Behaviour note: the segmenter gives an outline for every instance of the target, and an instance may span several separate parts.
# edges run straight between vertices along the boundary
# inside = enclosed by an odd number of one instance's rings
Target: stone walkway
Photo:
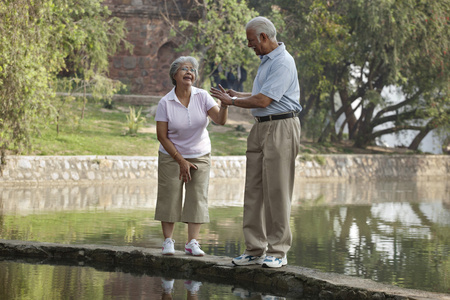
[[[90,266],[100,270],[111,270],[137,274],[149,274],[154,276],[163,275],[178,278],[232,285],[249,290],[268,293],[274,295],[299,299],[322,299],[326,300],[343,299],[347,300],[358,299],[435,299],[450,300],[450,294],[441,294],[401,288],[364,279],[342,275],[322,272],[316,270],[288,265],[278,269],[270,269],[253,266],[237,267],[233,266],[229,257],[220,257],[208,255],[201,257],[186,256],[184,252],[178,251],[172,256],[162,256],[159,249],[154,249],[125,246],[79,245],[72,245],[6,240],[0,240],[0,258],[15,260],[38,259],[39,263],[76,265],[81,266]]]

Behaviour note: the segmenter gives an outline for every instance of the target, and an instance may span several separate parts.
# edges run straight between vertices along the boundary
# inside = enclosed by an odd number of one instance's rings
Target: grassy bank
[[[73,107],[70,115],[60,121],[58,134],[56,123],[52,122],[46,126],[41,126],[39,134],[34,135],[32,140],[33,148],[30,152],[23,154],[30,155],[109,155],[132,156],[157,156],[159,145],[156,135],[156,123],[151,113],[156,108],[152,106],[142,106],[142,115],[146,118],[135,135],[129,133],[127,116],[129,112],[129,104],[116,104],[111,108],[105,108],[102,102],[88,102],[84,119],[80,121],[81,111],[80,107]],[[237,155],[245,155],[247,137],[253,120],[242,115],[237,116],[230,113],[229,120],[236,119],[224,126],[220,126],[210,123],[208,127],[212,143],[212,155],[216,156]],[[352,147],[351,142],[317,144],[307,140],[302,135],[301,148],[301,153],[305,155],[314,154],[330,154],[334,153],[351,154],[372,154],[415,153],[406,149],[398,148],[369,147],[365,149],[359,149]]]
[[[145,121],[140,125],[137,134],[133,135],[128,133],[128,123],[129,105],[114,105],[109,110],[101,103],[89,102],[86,108],[84,119],[80,120],[81,112],[80,108],[74,108],[74,112],[71,117],[61,120],[58,134],[55,121],[40,128],[40,133],[33,136],[33,149],[26,155],[111,155],[134,156],[157,156],[159,145],[156,134],[156,123],[150,114],[151,106],[143,106],[141,116],[145,116]],[[214,130],[217,125],[210,124],[208,128],[212,142],[212,155],[245,155],[246,139],[248,132],[236,131],[233,127],[228,125],[225,130],[218,132]]]

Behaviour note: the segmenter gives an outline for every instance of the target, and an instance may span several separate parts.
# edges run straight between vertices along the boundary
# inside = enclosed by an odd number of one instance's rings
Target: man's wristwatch
[[[235,104],[235,100],[238,98],[235,96],[231,98],[232,105],[234,106]]]

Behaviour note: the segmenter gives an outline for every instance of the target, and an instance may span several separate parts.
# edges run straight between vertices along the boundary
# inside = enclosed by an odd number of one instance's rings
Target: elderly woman
[[[193,86],[198,76],[198,63],[195,58],[182,56],[175,60],[171,65],[169,74],[173,84],[174,88],[159,101],[155,118],[157,125],[157,136],[160,143],[158,163],[158,189],[155,219],[161,221],[163,234],[165,239],[162,250],[162,255],[174,255],[174,242],[172,238],[175,222],[183,222],[188,224],[188,240],[185,246],[185,253],[196,256],[203,256],[204,254],[197,241],[199,235],[201,224],[209,222],[208,203],[208,189],[209,183],[211,142],[206,128],[209,122],[208,115],[216,124],[225,125],[227,118],[227,106],[222,105],[219,107],[216,102],[206,91]],[[185,191],[185,197],[183,206],[183,187]]]

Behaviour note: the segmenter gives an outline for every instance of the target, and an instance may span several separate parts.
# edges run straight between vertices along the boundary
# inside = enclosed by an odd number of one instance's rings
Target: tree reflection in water
[[[377,182],[373,184],[366,183],[345,189],[341,188],[334,189],[327,184],[321,185],[320,190],[329,190],[313,199],[300,199],[297,206],[293,207],[293,224],[297,240],[293,247],[295,264],[327,271],[366,278],[399,286],[448,293],[450,289],[449,277],[450,273],[450,210],[448,194],[448,182],[418,182],[414,183],[398,182]],[[344,198],[334,197],[336,191],[340,191],[340,195],[345,194]]]
[[[26,263],[6,261],[0,261],[0,299],[44,299],[49,300],[72,299],[150,299],[183,300],[212,299],[237,299],[260,296],[256,299],[287,299],[283,297],[274,297],[261,293],[248,291],[228,285],[221,285],[184,279],[174,279],[155,276],[130,274],[128,273],[100,271],[90,267],[83,267],[56,265],[49,265],[38,263]]]
[[[361,277],[405,287],[446,293],[450,292],[450,212],[449,182],[444,181],[391,181],[369,182],[296,182],[291,218],[294,241],[287,258],[290,264]],[[30,240],[43,242],[124,245],[160,248],[162,241],[159,222],[153,220],[156,192],[156,182],[143,184],[75,186],[0,187],[0,239]],[[212,180],[210,190],[210,213],[211,223],[202,227],[202,248],[207,254],[233,257],[241,254],[245,250],[242,228],[243,180],[220,181]],[[176,250],[182,250],[185,229],[181,223],[174,235]]]

